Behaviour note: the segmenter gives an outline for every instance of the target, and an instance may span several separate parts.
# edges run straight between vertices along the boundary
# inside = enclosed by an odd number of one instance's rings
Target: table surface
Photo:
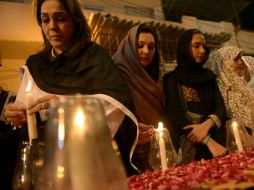
[[[215,190],[222,189],[254,189],[254,150],[250,150],[240,153],[230,154],[226,156],[209,160],[197,161],[181,166],[170,168],[163,172],[160,170],[152,171],[154,172],[149,171],[142,174],[130,177],[128,182],[130,190],[158,189],[161,190],[179,190],[177,189],[186,190],[193,189],[197,190],[206,189],[211,189]]]

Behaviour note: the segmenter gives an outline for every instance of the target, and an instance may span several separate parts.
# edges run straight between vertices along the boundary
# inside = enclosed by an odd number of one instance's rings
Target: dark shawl
[[[193,88],[196,90],[200,98],[200,102],[195,104],[187,103],[189,110],[196,113],[204,115],[202,119],[202,122],[207,119],[207,116],[211,114],[216,114],[220,119],[224,123],[226,114],[225,111],[225,106],[221,95],[216,82],[216,77],[211,70],[203,68],[202,65],[207,61],[209,54],[209,50],[206,51],[206,57],[202,64],[197,64],[192,57],[189,49],[193,34],[198,31],[192,29],[184,32],[180,38],[177,45],[177,62],[178,66],[175,70],[171,72],[166,74],[163,79],[164,93],[165,91],[166,97],[165,102],[166,106],[167,118],[169,118],[170,127],[170,131],[173,142],[177,149],[179,148],[179,137],[188,131],[181,129],[185,126],[191,124],[186,118],[184,109],[180,101],[178,90],[178,84]],[[223,126],[217,131],[214,127],[210,132],[215,140],[220,143],[225,144],[225,129]],[[201,153],[203,148],[206,149],[205,152],[209,152],[205,146],[201,145]]]
[[[116,64],[127,81],[133,97],[136,110],[136,116],[139,122],[146,124],[150,124],[157,125],[158,121],[161,121],[161,116],[163,112],[162,103],[164,96],[162,89],[158,86],[156,82],[140,64],[138,60],[137,50],[136,45],[137,32],[140,26],[141,25],[137,25],[130,29],[126,37],[122,41],[119,46],[117,52],[113,56],[113,60]],[[159,57],[157,49],[154,61],[151,65],[153,64],[155,69],[159,69],[159,63],[157,58]]]
[[[110,57],[103,48],[96,44],[92,43],[88,48],[84,49],[78,54],[74,56],[68,56],[63,53],[51,61],[49,61],[50,52],[36,54],[29,57],[26,64],[37,86],[42,90],[49,93],[63,95],[67,95],[79,93],[88,95],[95,94],[105,94],[117,100],[127,107],[129,110],[133,111],[132,101],[128,86]],[[115,137],[129,175],[134,172],[129,162],[129,154],[134,141],[136,137],[136,127],[127,116],[117,132]]]
[[[213,89],[211,84],[215,82],[216,76],[210,69],[203,68],[203,64],[207,61],[210,52],[208,48],[206,49],[205,58],[202,64],[197,64],[190,54],[190,45],[194,32],[198,31],[194,29],[192,29],[184,32],[181,36],[178,42],[177,47],[177,67],[171,74],[172,77],[182,85],[193,88],[198,91],[201,100],[200,105],[201,109],[201,113],[208,114],[209,107],[211,107],[210,103],[213,96]]]

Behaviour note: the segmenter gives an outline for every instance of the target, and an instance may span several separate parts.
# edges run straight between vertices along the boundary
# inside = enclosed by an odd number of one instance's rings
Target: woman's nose
[[[49,28],[52,29],[56,28],[56,23],[53,19],[51,20],[50,20],[49,24]]]
[[[201,53],[205,53],[205,48],[201,46],[199,49]]]
[[[148,47],[146,46],[144,46],[143,49],[143,53],[147,54],[149,51]]]

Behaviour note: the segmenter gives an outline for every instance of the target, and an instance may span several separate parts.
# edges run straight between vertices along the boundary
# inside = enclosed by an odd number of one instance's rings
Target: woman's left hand
[[[202,141],[208,134],[209,129],[207,129],[207,127],[202,124],[190,124],[192,125],[188,125],[183,128],[184,129],[192,129],[192,130],[187,136],[188,140],[194,143],[201,143]]]

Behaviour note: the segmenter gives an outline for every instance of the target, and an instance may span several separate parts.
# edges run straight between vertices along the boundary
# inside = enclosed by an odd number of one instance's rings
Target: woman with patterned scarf
[[[236,118],[241,119],[245,126],[250,133],[253,128],[253,123],[251,115],[251,111],[250,107],[254,100],[254,94],[247,85],[247,83],[250,79],[250,73],[248,67],[242,59],[241,55],[242,49],[235,47],[228,46],[230,47],[223,47],[218,50],[213,56],[214,61],[212,69],[217,76],[217,80],[219,88],[222,94],[226,108],[228,118]]]

